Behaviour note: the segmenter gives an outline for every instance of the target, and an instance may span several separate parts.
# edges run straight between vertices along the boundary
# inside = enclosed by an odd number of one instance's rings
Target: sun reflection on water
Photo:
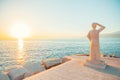
[[[21,51],[23,50],[23,39],[18,39],[18,50]]]
[[[19,39],[18,42],[18,49],[17,53],[16,58],[18,64],[24,64],[25,62],[26,56],[27,56],[24,51],[23,49],[24,43],[23,44],[23,39]]]

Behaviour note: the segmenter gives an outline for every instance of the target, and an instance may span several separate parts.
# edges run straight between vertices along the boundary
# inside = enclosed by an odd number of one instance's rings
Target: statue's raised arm
[[[105,28],[106,27],[100,24],[96,23],[96,26],[97,24],[100,28],[97,30],[100,32],[104,30]]]

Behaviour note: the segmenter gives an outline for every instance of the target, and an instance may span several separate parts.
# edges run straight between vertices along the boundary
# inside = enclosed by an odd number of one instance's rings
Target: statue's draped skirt
[[[100,60],[100,53],[99,40],[93,40],[95,41],[91,40],[90,45],[90,59],[93,60]]]

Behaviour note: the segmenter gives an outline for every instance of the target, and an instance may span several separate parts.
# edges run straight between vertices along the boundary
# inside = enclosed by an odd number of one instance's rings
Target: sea
[[[82,38],[78,39],[59,39],[41,40],[25,40],[21,39],[17,40],[0,40],[0,71],[4,70],[7,67],[15,65],[22,65],[28,62],[41,62],[43,60],[50,58],[64,58],[62,57],[67,56],[75,54],[85,54],[89,53],[90,43],[89,45],[89,40],[86,38]],[[110,55],[114,55],[118,57],[120,57],[120,38],[100,38],[100,50],[102,54]]]

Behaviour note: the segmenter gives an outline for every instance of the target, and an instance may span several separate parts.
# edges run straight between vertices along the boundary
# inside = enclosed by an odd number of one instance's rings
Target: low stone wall
[[[48,69],[54,67],[55,66],[63,63],[63,59],[65,58],[52,58],[44,60],[41,62],[31,62],[27,63],[22,66],[18,65],[12,66],[10,66],[6,68],[5,69],[4,71],[0,72],[0,80],[22,80],[27,77],[29,77],[36,74]]]

